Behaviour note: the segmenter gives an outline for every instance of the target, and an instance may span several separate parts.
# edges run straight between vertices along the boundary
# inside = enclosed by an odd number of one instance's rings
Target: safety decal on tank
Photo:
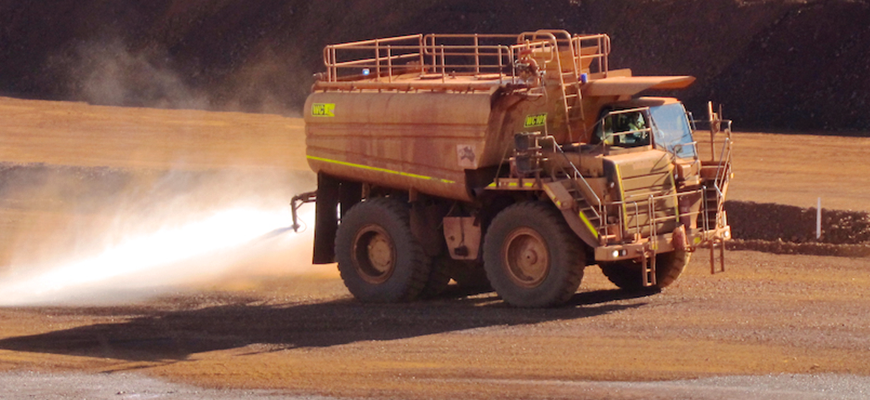
[[[527,128],[545,126],[547,118],[547,113],[541,113],[543,114],[532,115],[526,116],[524,127]]]
[[[476,150],[475,146],[471,145],[464,144],[460,144],[456,146],[457,151],[457,155],[458,165],[463,168],[468,169],[473,169],[477,168],[477,161]]]
[[[335,117],[335,103],[314,103],[312,106],[312,116],[317,117]]]

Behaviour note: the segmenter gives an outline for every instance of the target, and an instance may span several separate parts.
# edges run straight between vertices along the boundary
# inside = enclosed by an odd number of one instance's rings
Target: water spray
[[[303,242],[302,237],[292,237],[290,242],[278,238],[287,238],[289,216],[286,208],[280,211],[247,207],[237,207],[210,213],[205,218],[184,224],[169,226],[154,231],[123,238],[119,243],[89,256],[46,268],[35,267],[15,268],[20,271],[42,271],[38,273],[15,277],[0,283],[0,306],[9,306],[35,304],[50,304],[85,298],[99,297],[101,293],[135,292],[155,286],[164,288],[217,276],[246,260],[281,247]],[[292,209],[293,224],[292,229],[298,232],[301,225],[297,213],[298,206]],[[288,266],[300,260],[286,260]],[[301,219],[306,220],[312,216],[305,214]]]

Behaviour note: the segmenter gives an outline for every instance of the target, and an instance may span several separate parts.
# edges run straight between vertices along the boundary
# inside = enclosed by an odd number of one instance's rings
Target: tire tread
[[[485,267],[490,282],[502,298],[511,305],[522,307],[551,307],[561,305],[571,299],[576,292],[583,278],[585,263],[585,246],[570,228],[559,211],[548,203],[537,201],[529,201],[515,204],[505,209],[494,218],[486,237],[484,246]],[[494,228],[516,225],[521,219],[544,223],[540,225],[550,232],[540,232],[543,237],[555,240],[551,247],[561,250],[563,255],[551,255],[552,261],[560,258],[570,265],[564,266],[566,275],[558,282],[553,283],[554,287],[550,291],[539,297],[524,296],[499,276],[501,267],[500,259],[502,243],[493,242],[500,234],[490,235]]]
[[[345,216],[346,221],[366,217],[365,213],[383,213],[390,222],[396,224],[402,239],[407,239],[409,247],[408,256],[411,269],[409,278],[402,286],[398,292],[390,293],[385,292],[374,294],[367,293],[358,287],[359,283],[353,268],[343,268],[340,261],[339,266],[340,275],[346,286],[357,299],[364,302],[406,302],[416,300],[420,295],[429,279],[431,264],[431,260],[425,253],[422,246],[410,231],[410,214],[409,207],[404,203],[396,199],[384,197],[378,197],[356,204]],[[342,251],[341,247],[346,242],[353,242],[346,237],[348,232],[343,231],[339,224],[339,232],[336,236],[336,254]]]

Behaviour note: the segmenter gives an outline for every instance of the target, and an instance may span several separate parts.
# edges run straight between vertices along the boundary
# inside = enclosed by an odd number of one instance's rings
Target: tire
[[[420,244],[410,230],[409,215],[409,207],[403,202],[389,198],[375,198],[355,205],[347,212],[338,228],[335,244],[335,251],[341,278],[354,297],[363,302],[389,303],[411,301],[418,297],[426,284],[430,274],[431,260],[424,252]]]
[[[675,251],[656,255],[656,285],[646,288],[643,285],[642,266],[640,262],[634,260],[600,263],[599,265],[604,275],[613,283],[620,288],[632,291],[638,291],[646,289],[662,289],[668,287],[676,281],[685,269],[690,259],[691,254],[684,251]]]
[[[551,204],[540,202],[523,202],[508,207],[495,217],[486,234],[484,246],[484,265],[487,277],[495,290],[507,304],[519,307],[549,307],[565,304],[576,292],[582,279],[585,262],[585,246],[567,224],[560,213]]]

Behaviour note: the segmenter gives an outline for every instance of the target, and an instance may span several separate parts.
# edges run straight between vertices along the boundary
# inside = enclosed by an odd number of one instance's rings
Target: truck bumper
[[[595,248],[595,261],[617,261],[641,258],[652,249],[657,253],[665,253],[681,249],[692,253],[697,247],[709,244],[727,241],[731,239],[731,233],[730,226],[726,225],[716,229],[705,231],[698,229],[685,233],[686,241],[681,240],[678,233],[676,242],[674,232],[643,239],[636,242],[606,245]]]

